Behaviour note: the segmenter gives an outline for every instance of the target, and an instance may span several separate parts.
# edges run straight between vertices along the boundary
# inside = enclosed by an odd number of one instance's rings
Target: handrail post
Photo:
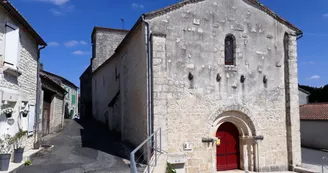
[[[136,166],[134,153],[132,151],[130,154],[130,159],[131,169],[131,173],[136,173],[136,169],[135,166]]]
[[[159,131],[160,135],[159,133],[160,139],[160,152],[162,152],[162,131],[160,127]]]
[[[155,167],[157,164],[157,131],[155,132],[154,145],[155,159]]]

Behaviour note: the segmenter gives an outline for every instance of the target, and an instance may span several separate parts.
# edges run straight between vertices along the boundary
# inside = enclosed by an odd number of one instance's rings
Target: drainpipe
[[[40,81],[40,54],[41,50],[45,48],[46,46],[47,45],[42,45],[39,49],[38,47],[37,62],[37,80],[36,97],[35,115],[35,121],[34,128],[35,126],[34,137],[34,149],[38,149],[40,146],[40,134],[39,123],[40,105],[41,84]]]
[[[152,85],[152,75],[153,77],[152,70],[152,65],[151,48],[150,30],[150,26],[148,22],[144,20],[144,15],[142,15],[142,21],[146,24],[147,30],[147,47],[148,71],[148,90],[147,88],[148,94],[148,127],[149,125],[148,132],[148,137],[152,134],[153,130],[152,128],[153,121],[152,117],[153,111],[153,106],[152,99],[153,101],[152,90],[153,92]]]
[[[144,15],[142,15],[142,21],[146,24],[147,30],[147,48],[148,66],[148,80],[147,78],[148,86],[148,90],[147,88],[148,96],[148,135],[147,134],[148,138],[152,133],[152,123],[153,106],[152,99],[153,99],[152,94],[152,59],[151,55],[150,30],[150,26],[148,22],[144,20]],[[150,157],[151,151],[152,139],[149,139],[147,143],[147,163],[149,166],[151,155]],[[148,169],[148,173],[150,173],[149,167]]]

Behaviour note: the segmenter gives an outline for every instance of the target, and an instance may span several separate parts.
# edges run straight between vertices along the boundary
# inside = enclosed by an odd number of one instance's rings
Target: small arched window
[[[230,34],[226,36],[225,41],[225,65],[235,65],[235,39],[233,35]]]

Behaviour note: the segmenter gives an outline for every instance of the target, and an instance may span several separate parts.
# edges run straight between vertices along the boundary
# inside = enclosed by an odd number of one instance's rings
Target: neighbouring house
[[[110,129],[119,131],[123,140],[129,141],[136,146],[140,144],[157,129],[162,128],[162,147],[167,153],[168,160],[178,172],[195,172],[210,173],[223,170],[240,169],[250,171],[282,171],[293,170],[301,164],[300,126],[297,63],[297,41],[302,35],[302,31],[279,16],[256,0],[186,0],[176,4],[142,15],[121,42],[110,42],[111,38],[101,39],[93,39],[92,78],[92,115],[98,120],[108,124]],[[115,34],[109,37],[117,38]]]
[[[327,136],[328,128],[328,103],[314,103],[312,104],[307,104],[300,106],[301,131],[301,142],[302,146],[310,148],[319,149],[328,149],[328,140]]]
[[[28,131],[28,135],[25,139],[25,151],[33,148],[37,134],[37,126],[38,113],[36,108],[39,104],[37,97],[38,93],[37,87],[40,81],[38,79],[38,67],[40,59],[40,51],[47,45],[41,37],[32,27],[28,22],[10,2],[5,0],[1,0],[0,3],[0,100],[0,108],[1,112],[0,119],[0,137],[3,138],[5,134],[14,135],[20,130]],[[12,114],[8,118],[3,112],[9,110],[13,110]],[[28,112],[27,114],[23,114],[23,111]]]
[[[65,101],[64,112],[65,118],[70,118],[68,119],[74,118],[75,115],[79,115],[78,108],[79,108],[78,103],[78,90],[79,88],[73,83],[63,77],[60,76],[47,71],[43,71],[43,73],[56,82],[64,88],[67,92],[67,93],[65,96]],[[43,70],[43,67],[42,68]]]
[[[113,111],[107,111],[107,106],[110,101],[106,100],[102,101],[102,96],[98,97],[97,94],[101,92],[93,93],[97,91],[97,86],[92,87],[92,73],[101,65],[108,59],[113,55],[116,48],[126,35],[129,32],[126,30],[109,28],[99,27],[94,27],[91,35],[92,45],[92,54],[91,63],[89,67],[83,73],[80,78],[80,83],[81,105],[81,117],[86,116],[99,116],[98,120],[105,122],[108,122],[108,118],[107,114],[113,113]],[[105,85],[105,83],[105,76],[104,76],[102,85],[104,85],[116,87],[117,77],[113,80],[116,81],[112,84],[107,81]],[[111,91],[103,90],[103,96],[109,93],[111,94],[114,92],[116,93],[115,88],[114,91],[112,89]],[[107,75],[113,75],[117,74],[119,69],[117,69],[115,74],[108,73]],[[106,99],[113,98],[110,94]],[[108,78],[106,80],[110,80],[111,83],[113,78]],[[101,115],[98,114],[101,113]],[[109,128],[112,129],[112,127]]]
[[[65,103],[64,99],[67,92],[64,88],[62,88],[60,84],[57,83],[49,77],[46,75],[45,71],[41,71],[40,74],[42,87],[41,100],[42,115],[40,119],[42,127],[42,136],[44,136],[58,131],[63,128],[64,122],[64,113]]]
[[[301,105],[308,104],[309,102],[309,98],[308,98],[310,94],[311,93],[299,87],[299,104]]]

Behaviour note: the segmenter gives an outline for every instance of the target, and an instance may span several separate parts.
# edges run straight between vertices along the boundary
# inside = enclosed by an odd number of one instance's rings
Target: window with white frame
[[[8,65],[12,67],[17,68],[19,57],[19,28],[11,24],[7,23],[5,29],[5,51],[4,55],[5,59],[4,60],[5,65]]]

